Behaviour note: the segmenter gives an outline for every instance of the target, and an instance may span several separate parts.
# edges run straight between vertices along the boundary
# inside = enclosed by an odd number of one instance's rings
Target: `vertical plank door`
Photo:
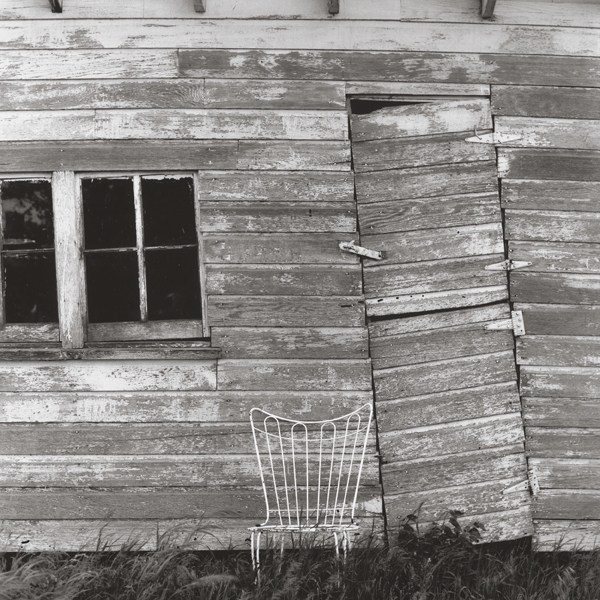
[[[405,103],[351,116],[352,143],[361,246],[383,252],[383,260],[363,259],[363,274],[375,392],[384,494],[388,525],[392,533],[403,517],[420,508],[420,521],[441,520],[449,509],[464,511],[463,523],[483,522],[487,540],[506,540],[531,535],[532,526],[521,411],[514,357],[514,338],[511,329],[487,330],[486,325],[510,318],[506,271],[485,268],[505,260],[495,152],[493,146],[465,142],[465,138],[493,129],[488,98],[471,98],[451,101]]]

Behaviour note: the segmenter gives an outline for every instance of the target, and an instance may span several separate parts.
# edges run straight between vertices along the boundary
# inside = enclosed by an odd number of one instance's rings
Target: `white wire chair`
[[[345,554],[350,547],[349,532],[357,532],[359,527],[355,520],[355,509],[373,413],[372,404],[366,404],[349,414],[333,419],[318,421],[300,421],[277,416],[255,407],[249,412],[267,512],[265,523],[250,528],[252,561],[255,572],[260,575],[260,540],[262,532],[280,533],[283,552],[284,534],[333,533],[336,553],[339,553],[340,539]]]

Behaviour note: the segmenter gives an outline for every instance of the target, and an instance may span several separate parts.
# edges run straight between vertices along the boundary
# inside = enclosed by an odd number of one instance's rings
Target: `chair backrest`
[[[353,522],[360,481],[372,418],[372,404],[366,404],[349,414],[333,419],[318,421],[300,421],[277,416],[255,407],[249,412],[267,510],[267,519],[262,525],[275,525],[298,529],[309,527],[338,526]]]

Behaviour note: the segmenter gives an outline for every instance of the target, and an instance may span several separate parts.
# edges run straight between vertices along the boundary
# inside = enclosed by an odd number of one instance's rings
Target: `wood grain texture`
[[[367,316],[384,316],[388,315],[424,312],[438,310],[444,310],[481,305],[508,299],[508,290],[506,285],[486,287],[404,295],[370,299],[365,300]]]
[[[359,142],[373,140],[442,134],[480,130],[489,130],[493,128],[489,100],[485,99],[471,99],[400,106],[386,107],[364,115],[352,115],[350,119],[353,141]]]
[[[205,337],[203,333],[202,321],[197,319],[188,320],[157,321],[137,322],[103,323],[87,323],[87,339],[91,342],[134,340],[158,340],[200,338]]]
[[[515,380],[515,367],[512,351],[504,351],[497,353],[452,359],[430,363],[406,366],[374,371],[373,375],[376,397],[378,401],[436,393],[456,389],[470,388]]]
[[[361,233],[370,234],[381,234],[421,230],[432,230],[438,227],[442,228],[494,223],[500,223],[500,207],[497,192],[450,196],[440,196],[432,198],[420,197],[413,199],[383,200],[365,204],[359,203],[358,210]]]
[[[414,198],[428,198],[436,196],[444,196],[491,193],[497,193],[498,186],[495,162],[477,162],[454,165],[446,165],[356,174],[356,191],[359,207],[363,204]]]
[[[427,490],[521,477],[525,480],[526,468],[526,461],[522,443],[498,448],[490,448],[438,457],[424,458],[382,465],[383,479],[386,483],[386,494],[392,495],[420,490]]]
[[[523,491],[504,495],[502,491],[520,482],[518,478],[512,478],[462,486],[423,491],[416,490],[411,493],[392,496],[386,495],[386,513],[396,516],[411,514],[417,506],[423,504],[419,514],[419,520],[428,521],[443,521],[449,510],[458,510],[465,514],[459,520],[469,523],[472,515],[485,515],[489,513],[514,510],[531,505],[530,495],[528,491]],[[486,527],[485,517],[480,518]]]
[[[576,32],[568,28],[513,26],[486,24],[486,36],[478,36],[480,24],[446,23],[422,23],[406,21],[369,21],[358,23],[352,20],[332,22],[326,19],[312,21],[280,19],[274,28],[269,21],[256,20],[250,28],[242,19],[205,19],[194,21],[188,19],[174,20],[154,19],[150,22],[138,19],[121,19],[116,29],[110,20],[97,19],[86,23],[83,28],[79,22],[65,20],[59,32],[50,20],[13,21],[6,25],[0,39],[0,49],[117,48],[261,48],[327,50],[368,50],[434,52],[453,52],[458,46],[466,53],[479,53],[524,54],[530,52],[542,55],[577,56],[597,56],[600,52],[594,28],[579,27]]]
[[[211,342],[221,348],[221,357],[226,358],[252,358],[339,359],[367,358],[369,354],[367,329],[358,327],[348,328],[276,328],[254,327],[213,327],[211,331]]]
[[[521,180],[503,179],[502,184],[502,204],[504,208],[519,209],[572,211],[593,212],[600,211],[600,183],[588,181],[567,181]]]
[[[353,138],[352,148],[355,171],[360,173],[384,170],[446,164],[495,160],[494,149],[483,144],[470,144],[463,141],[474,132],[444,134],[429,136],[421,136],[400,141],[396,139],[378,139],[371,141],[355,142]]]
[[[486,331],[484,322],[408,334],[392,335],[370,339],[370,351],[374,369],[376,370],[412,364],[424,363],[456,357],[471,356],[498,352],[513,348],[513,336],[511,331]]]
[[[382,252],[383,260],[363,258],[363,265],[365,269],[380,265],[386,265],[430,261],[439,259],[502,253],[504,248],[502,224],[493,222],[480,225],[469,225],[457,227],[448,227],[404,232],[400,235],[396,232],[381,234],[362,234],[360,238],[362,245],[370,249]]]
[[[509,255],[511,260],[532,262],[531,266],[524,267],[524,271],[537,271],[583,273],[600,273],[600,258],[598,254],[599,244],[552,242],[509,241]]]
[[[574,181],[582,182],[589,181],[600,181],[600,169],[599,165],[600,153],[594,151],[523,148],[507,148],[498,150],[498,176],[503,178],[522,179]]]
[[[4,324],[0,329],[0,343],[22,342],[35,343],[50,343],[59,341],[59,328],[58,323],[36,323],[32,324]]]
[[[296,232],[354,232],[356,228],[356,205],[352,202],[300,202],[209,202],[201,201],[201,229],[206,232],[263,232],[267,233]]]
[[[485,84],[459,84],[437,83],[423,83],[388,81],[381,82],[367,81],[348,81],[346,84],[346,95],[364,95],[375,94],[379,96],[384,95],[403,96],[430,96],[432,100],[439,100],[441,96],[490,96],[490,86]]]
[[[550,428],[559,427],[585,427],[600,428],[600,404],[596,398],[588,399],[584,398],[552,397],[523,397],[523,414],[526,427],[546,427]]]
[[[206,294],[217,295],[224,294],[228,295],[269,296],[279,295],[314,296],[360,296],[362,292],[362,271],[359,265],[320,265],[206,265]]]
[[[600,150],[598,139],[600,131],[600,120],[586,119],[566,119],[499,116],[495,118],[495,131],[500,134],[511,135],[519,135],[520,139],[509,142],[510,146],[523,147],[537,147]]]
[[[594,428],[569,428],[527,427],[526,447],[530,456],[538,458],[575,458],[596,459],[600,458],[600,429]]]
[[[104,347],[73,349],[64,349],[60,347],[20,347],[16,348],[0,347],[0,360],[11,360],[24,361],[31,360],[38,361],[43,360],[54,361],[77,360],[142,360],[146,359],[153,360],[204,360],[217,359],[220,355],[220,348],[200,347],[187,347],[142,347],[134,348]]]
[[[534,518],[548,520],[561,519],[568,519],[588,521],[600,519],[600,512],[598,509],[600,505],[600,492],[593,490],[561,490],[547,489],[542,493],[532,505]],[[588,526],[593,526],[593,523],[587,523]]]
[[[37,50],[33,52],[25,50],[4,50],[0,55],[0,78],[8,80],[47,80],[50,72],[54,80],[93,79],[164,78],[174,78],[178,76],[178,58],[176,49],[165,49],[151,50],[147,49],[129,50],[75,50],[55,50]]]
[[[473,451],[495,447],[500,447],[522,442],[524,438],[522,421],[519,413],[510,413],[478,419],[434,425],[395,432],[382,432],[379,437],[380,443],[380,451],[385,462],[401,461]]]
[[[270,327],[359,327],[364,326],[364,301],[356,297],[339,297],[317,296],[312,297],[290,296],[209,296],[209,326],[252,326],[257,325]]]
[[[263,391],[200,391],[80,392],[0,392],[0,422],[11,423],[37,422],[76,423],[135,423],[202,422],[206,423],[247,422],[250,408],[263,404],[276,413],[307,420],[321,420],[350,412],[359,406],[372,401],[372,391],[320,391],[279,391],[275,392]]]
[[[530,335],[575,335],[580,336],[593,335],[600,335],[600,307],[592,305],[566,305],[532,304],[518,302],[514,304],[515,310],[523,311],[526,332]]]
[[[369,391],[371,387],[371,373],[370,362],[366,360],[255,360],[247,359],[243,360],[223,359],[219,363],[217,386],[219,390],[346,390]]]
[[[491,83],[533,85],[555,85],[579,87],[598,87],[600,60],[591,57],[547,56],[537,54],[479,54],[457,53],[438,53],[427,50],[423,52],[351,52],[308,50],[182,50],[178,52],[180,77],[251,79],[309,79],[401,82],[422,83]]]
[[[357,264],[360,260],[358,256],[340,250],[339,246],[340,242],[358,238],[357,232],[350,235],[338,233],[292,233],[280,234],[272,233],[258,234],[254,233],[218,234],[204,234],[205,260],[207,264],[349,264]]]
[[[600,304],[600,275],[592,274],[550,273],[526,273],[512,272],[510,278],[510,286],[511,300],[519,302],[529,302],[533,303],[540,302],[554,304],[572,304],[591,305]]]
[[[79,361],[55,363],[35,362],[0,364],[0,389],[4,391],[76,391],[179,390],[205,390],[216,389],[216,361],[189,361],[177,363],[157,361],[113,361],[105,360],[96,362]]]
[[[364,290],[366,298],[376,298],[397,295],[412,295],[425,293],[502,285],[506,285],[506,273],[502,271],[485,270],[484,266],[503,261],[503,256],[497,255],[486,255],[482,257],[471,257],[395,265],[375,266],[364,271],[363,280]]]
[[[600,212],[574,212],[549,210],[541,211],[517,210],[507,209],[505,213],[506,229],[506,239],[575,242],[592,242],[596,243],[600,241]]]
[[[202,201],[217,201],[234,202],[243,201],[270,202],[349,202],[354,200],[354,181],[351,173],[311,172],[260,172],[216,171],[210,170],[199,173],[199,196]]]
[[[534,467],[536,470],[541,489],[547,488],[558,489],[599,489],[600,485],[600,459],[546,458],[535,458],[531,457],[529,461],[530,468]]]
[[[241,169],[246,173],[268,169],[334,171],[350,171],[350,151],[348,142],[316,141],[292,141],[272,140],[268,142],[252,141],[214,140],[210,141],[196,140],[117,140],[113,141],[29,142],[0,142],[0,165],[5,172],[27,172],[63,170],[112,171],[207,169]]]
[[[534,541],[538,550],[549,552],[554,550],[560,545],[561,551],[591,551],[596,549],[598,544],[598,538],[600,534],[600,521],[595,520],[585,521],[572,519],[558,520],[548,519],[550,520],[536,519],[533,521],[535,533],[534,534]]]
[[[516,381],[459,390],[455,390],[391,401],[377,401],[377,422],[381,431],[393,431],[455,421],[461,421],[520,411],[521,405],[517,389]]]
[[[523,396],[550,397],[564,397],[600,398],[600,369],[591,367],[568,367],[546,366],[522,366],[521,371],[521,391]]]
[[[571,119],[600,119],[600,91],[593,88],[583,88],[528,86],[510,86],[494,85],[492,89],[492,114],[502,116],[541,117]]]
[[[465,325],[494,320],[510,318],[509,307],[507,303],[493,305],[439,312],[434,313],[388,320],[373,321],[369,323],[369,334],[371,339],[387,336],[398,336],[412,333]]]
[[[517,363],[525,365],[588,366],[600,366],[600,337],[584,336],[534,336],[527,335],[517,338]]]

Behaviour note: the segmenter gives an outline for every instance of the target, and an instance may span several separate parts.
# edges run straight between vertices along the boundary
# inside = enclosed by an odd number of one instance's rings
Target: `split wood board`
[[[524,316],[525,328],[528,335],[557,335],[596,336],[600,335],[600,306],[573,304],[568,305],[532,304],[519,302],[514,305],[514,309],[522,311]]]
[[[568,427],[574,428],[585,427],[600,428],[600,401],[596,398],[540,397],[523,397],[523,411],[524,421],[527,427],[553,428]]]
[[[359,406],[373,401],[373,391],[322,391],[305,391],[205,391],[75,392],[0,392],[0,423],[40,422],[71,423],[109,422],[114,423],[135,423],[154,422],[158,423],[183,422],[223,423],[247,421],[250,409],[261,405],[268,406],[274,413],[305,420],[320,420],[349,413]]]
[[[576,366],[587,367],[600,366],[600,337],[584,336],[566,336],[562,335],[538,336],[525,335],[517,338],[517,362],[522,365],[537,365]]]
[[[299,110],[281,111],[274,110],[258,111],[223,109],[131,109],[127,110],[35,111],[7,111],[0,113],[0,134],[5,141],[132,139],[269,139],[347,140],[347,116],[345,111],[303,111]]]
[[[592,212],[600,212],[600,182],[590,181],[526,180],[502,179],[502,204],[504,208],[513,209],[546,210]]]
[[[584,150],[522,148],[500,148],[498,152],[498,176],[502,178],[521,179],[575,181],[581,182],[588,181],[600,181],[600,153],[596,151]]]
[[[250,140],[160,140],[117,140],[113,141],[86,141],[0,142],[0,166],[4,172],[31,172],[65,170],[90,171],[187,170],[222,168],[244,170],[247,177],[252,171],[269,170],[315,170],[321,172],[325,182],[327,172],[350,171],[350,150],[348,141],[294,141],[272,140],[268,141]]]
[[[12,21],[5,25],[0,36],[0,49],[54,49],[119,48],[142,49],[167,48],[245,48],[331,50],[367,50],[433,52],[451,52],[458,48],[467,53],[534,54],[568,56],[600,56],[597,34],[593,28],[579,27],[575,30],[568,28],[513,26],[487,23],[485,36],[480,35],[480,24],[395,21],[314,20],[279,20],[274,28],[269,20],[257,20],[250,23],[234,19],[212,20],[207,18],[195,21],[191,20],[153,19],[149,21],[138,19],[119,19],[119,27],[115,27],[112,19],[85,20],[85,25],[71,20],[64,20],[59,31],[51,20]]]
[[[379,139],[361,142],[353,139],[352,146],[355,172],[360,173],[384,170],[469,162],[486,161],[495,160],[495,152],[493,147],[485,144],[471,144],[465,142],[465,138],[473,135],[473,130],[469,132],[442,134],[429,136],[425,135],[408,139]]]

